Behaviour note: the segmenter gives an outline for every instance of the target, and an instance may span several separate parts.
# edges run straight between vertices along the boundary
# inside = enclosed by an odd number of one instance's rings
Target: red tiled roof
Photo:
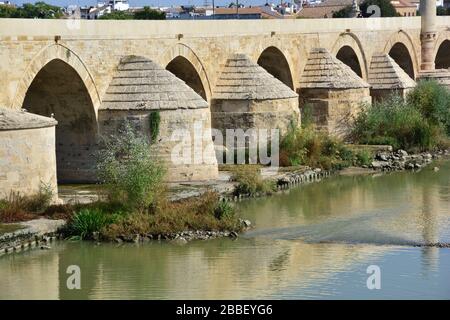
[[[393,8],[408,7],[412,7],[416,8],[416,5],[406,0],[393,0],[395,1],[391,1],[391,4],[395,7]]]
[[[348,6],[346,5],[334,5],[332,6],[323,6],[305,7],[299,12],[297,16],[299,17],[306,18],[332,18],[334,12],[336,12]]]

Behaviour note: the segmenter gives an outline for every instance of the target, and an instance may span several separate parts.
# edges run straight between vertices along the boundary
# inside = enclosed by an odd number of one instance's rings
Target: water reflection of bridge
[[[104,298],[196,298],[200,299],[223,298],[251,298],[266,297],[295,289],[312,293],[311,288],[319,284],[331,283],[341,271],[354,271],[356,277],[361,277],[361,285],[364,286],[366,267],[399,247],[382,245],[305,243],[299,240],[279,240],[276,233],[258,235],[254,237],[242,238],[235,242],[225,239],[216,241],[192,243],[186,246],[153,243],[141,246],[126,245],[121,247],[105,244],[94,247],[90,244],[65,243],[51,251],[35,251],[21,255],[4,257],[0,262],[0,297],[60,298],[64,299],[79,298],[99,299]],[[322,183],[313,184],[300,188],[301,197],[284,195],[244,203],[246,210],[255,212],[259,230],[274,226],[285,227],[298,225],[320,234],[320,225],[345,221],[347,225],[340,234],[335,227],[334,237],[353,233],[355,239],[369,239],[378,233],[420,242],[434,242],[450,238],[448,227],[450,198],[448,177],[443,170],[438,174],[427,172],[412,174],[397,174],[381,177],[355,177],[333,178]],[[422,248],[422,276],[426,278],[438,268],[440,248]],[[66,290],[66,268],[73,264],[80,265],[82,272],[82,288],[81,292]],[[14,281],[7,280],[12,271]],[[316,197],[312,202],[311,193]]]

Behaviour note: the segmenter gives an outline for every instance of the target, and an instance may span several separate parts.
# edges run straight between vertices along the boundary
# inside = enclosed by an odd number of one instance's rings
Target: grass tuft
[[[236,165],[232,170],[232,181],[238,182],[234,190],[234,194],[237,195],[243,194],[247,195],[254,195],[258,193],[265,194],[270,194],[276,190],[276,186],[274,182],[269,180],[264,180],[261,175],[260,170],[260,166],[256,165]]]

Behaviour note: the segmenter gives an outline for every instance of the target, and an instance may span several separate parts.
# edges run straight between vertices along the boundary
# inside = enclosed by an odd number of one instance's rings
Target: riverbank
[[[309,183],[280,192],[270,197],[250,198],[232,203],[252,224],[252,228],[235,239],[221,238],[205,241],[192,241],[184,245],[165,240],[142,243],[78,241],[57,241],[50,244],[52,250],[33,250],[17,254],[4,255],[0,259],[0,298],[7,299],[117,299],[125,296],[131,299],[177,299],[185,297],[192,299],[250,299],[255,297],[271,299],[314,298],[418,298],[422,297],[448,299],[448,271],[450,267],[450,249],[425,246],[432,243],[450,243],[449,181],[450,173],[450,161],[442,158],[417,171],[377,172],[373,174],[341,175],[342,171],[317,183]],[[366,290],[366,268],[370,265],[379,265],[383,275],[382,290]],[[69,290],[66,286],[68,267],[75,264],[80,267],[82,278],[81,290]]]
[[[0,256],[7,253],[18,252],[33,248],[50,249],[49,243],[53,241],[58,235],[62,227],[66,224],[66,220],[55,220],[43,218],[22,222],[19,223],[2,225],[3,226],[9,226],[13,228],[0,228],[4,231],[0,233]]]
[[[369,166],[365,165],[360,167],[349,167],[338,170],[330,171],[304,166],[289,167],[276,170],[269,168],[261,168],[261,179],[272,181],[276,187],[275,193],[307,183],[313,183],[337,174],[342,175],[353,175],[370,174],[406,170],[420,170],[431,163],[435,159],[446,157],[450,154],[448,150],[443,150],[432,153],[409,154],[403,150],[391,151],[387,146],[379,147],[370,146],[373,158]],[[58,212],[58,208],[53,208],[52,214],[48,217],[15,224],[21,229],[14,232],[10,232],[0,237],[0,253],[14,252],[33,247],[47,248],[47,243],[56,237],[63,238],[68,236],[65,224],[70,218],[55,220],[51,220],[62,216]],[[168,241],[173,243],[182,244],[195,240],[206,240],[224,237],[237,238],[239,233],[252,229],[252,222],[244,218],[238,218],[238,227],[228,230],[215,230],[189,229],[172,232],[134,232],[120,234],[106,239],[98,232],[93,232],[87,238],[97,242],[106,240],[118,243],[126,242],[135,243],[154,241]],[[170,184],[168,190],[170,202],[181,202],[196,198],[200,199],[207,192],[212,190],[218,194],[222,203],[234,202],[249,198],[266,196],[269,194],[235,194],[236,182],[232,181],[232,172],[223,170],[218,181],[206,184],[197,182],[190,183]],[[80,203],[86,204],[89,198],[95,202],[102,198],[98,193],[96,198],[91,195]],[[73,201],[68,198],[66,192],[66,200]],[[90,186],[91,190],[99,191]],[[74,199],[80,199],[78,194]],[[435,171],[440,170],[436,166]]]

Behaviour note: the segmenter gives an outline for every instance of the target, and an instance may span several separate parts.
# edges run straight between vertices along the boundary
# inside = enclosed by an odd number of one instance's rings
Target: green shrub
[[[356,156],[356,165],[362,166],[364,165],[369,166],[371,163],[373,159],[373,157],[371,153],[369,151],[365,150],[361,150],[357,152],[355,156]]]
[[[152,9],[148,6],[144,6],[143,9],[138,11],[134,12],[133,16],[135,20],[165,20],[166,17],[164,12],[157,10]]]
[[[153,111],[155,112],[151,112],[149,116],[149,121],[151,136],[151,143],[154,144],[159,134],[160,122],[160,112],[158,111]]]
[[[39,190],[35,195],[25,196],[17,192],[10,192],[8,198],[0,200],[0,222],[8,222],[23,221],[35,218],[37,214],[42,214],[49,207],[54,196],[51,186],[44,183],[41,183]]]
[[[224,201],[219,201],[216,206],[214,210],[214,216],[218,219],[220,220],[227,219],[234,217],[235,211],[234,212],[234,207],[229,204],[231,203]]]
[[[20,193],[11,191],[8,198],[0,200],[0,222],[8,223],[28,220],[33,218],[35,216],[27,210],[27,198],[21,195]]]
[[[275,184],[273,181],[265,180],[261,177],[260,170],[259,166],[253,165],[237,165],[233,168],[232,177],[233,181],[237,182],[234,192],[236,195],[243,194],[248,194],[253,195],[257,193],[269,194],[275,190]]]
[[[301,109],[301,126],[304,128],[308,127],[314,124],[313,106],[311,104],[305,103],[305,104]],[[294,128],[297,127],[298,124],[295,122],[291,122],[291,128],[294,127]]]
[[[83,239],[87,239],[91,238],[94,232],[101,232],[103,228],[104,228],[113,223],[117,220],[117,215],[107,214],[97,208],[84,208],[79,211],[75,213],[69,225],[69,233],[73,236],[77,236]]]
[[[440,134],[440,130],[434,125],[429,123],[416,108],[412,107],[399,97],[394,95],[388,99],[375,103],[371,106],[364,106],[354,122],[350,137],[354,142],[366,144],[387,144],[391,145],[396,149],[400,148],[414,151],[431,149],[435,146]]]
[[[135,212],[118,218],[116,222],[112,223],[102,230],[102,236],[107,239],[114,239],[119,236],[123,235],[127,236],[137,234],[167,234],[190,230],[233,231],[240,231],[242,227],[236,215],[233,207],[228,203],[220,202],[218,194],[214,192],[207,192],[199,197],[184,199],[176,202],[162,201],[156,206],[152,212],[143,213]]]
[[[298,127],[292,126],[281,140],[280,147],[280,166],[287,166],[306,165],[312,167],[320,167],[327,170],[332,169],[337,169],[346,167],[352,164],[353,154],[344,144],[340,139],[332,137],[322,132],[317,131],[313,124],[303,127]]]
[[[379,8],[380,12],[379,12],[381,17],[395,17],[400,15],[396,10],[391,1],[387,0],[364,0],[360,5],[361,14],[365,17],[369,17],[373,14],[373,10],[368,10],[371,5],[375,5]]]
[[[155,199],[155,196],[161,188],[165,173],[165,167],[152,155],[149,144],[144,138],[137,135],[132,129],[129,123],[126,123],[124,127],[119,133],[109,140],[105,141],[104,145],[98,153],[98,174],[101,181],[107,188],[110,201],[118,203],[123,203],[130,207],[141,211],[147,209]]]
[[[51,185],[47,184],[41,182],[38,193],[34,195],[27,197],[26,202],[26,209],[32,212],[43,212],[49,207],[54,196],[53,191]]]
[[[420,81],[414,89],[407,95],[407,103],[412,107],[418,110],[422,115],[422,116],[428,120],[430,124],[437,125],[445,130],[446,134],[450,136],[450,90],[434,81]]]

